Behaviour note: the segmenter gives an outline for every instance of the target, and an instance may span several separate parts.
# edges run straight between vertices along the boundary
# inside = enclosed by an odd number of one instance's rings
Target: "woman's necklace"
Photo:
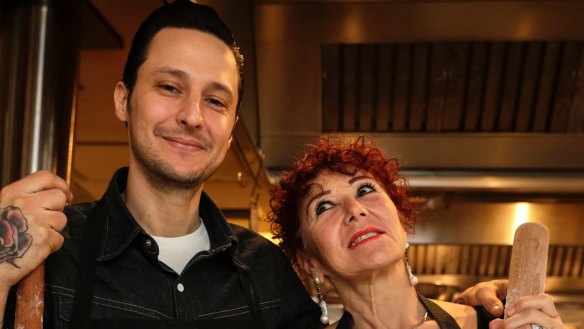
[[[417,324],[410,328],[411,329],[416,329],[420,327],[427,319],[428,315],[428,314],[427,310],[421,319]]]

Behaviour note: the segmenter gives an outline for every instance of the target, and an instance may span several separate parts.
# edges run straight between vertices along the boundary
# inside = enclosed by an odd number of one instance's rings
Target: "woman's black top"
[[[441,308],[435,303],[428,299],[420,295],[418,296],[428,313],[428,318],[436,321],[441,329],[461,329],[453,317]],[[482,307],[474,307],[477,313],[477,329],[487,329],[490,321],[495,319],[487,313]],[[353,328],[353,320],[351,314],[345,311],[338,323],[337,329],[349,329]]]

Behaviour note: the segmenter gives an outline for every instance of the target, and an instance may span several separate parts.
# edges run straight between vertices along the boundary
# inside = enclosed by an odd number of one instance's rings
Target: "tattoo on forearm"
[[[27,233],[28,229],[27,220],[18,207],[9,206],[5,208],[0,208],[0,263],[6,262],[18,267],[14,262],[15,259],[20,258],[25,254],[32,244],[32,236]]]

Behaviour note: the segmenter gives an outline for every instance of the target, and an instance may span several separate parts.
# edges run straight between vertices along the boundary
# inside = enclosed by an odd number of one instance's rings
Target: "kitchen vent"
[[[446,274],[469,275],[483,277],[507,277],[510,263],[512,246],[490,245],[447,245],[425,244],[412,244],[409,253],[410,262],[416,274],[427,275],[441,275]],[[584,278],[584,246],[564,246],[554,245],[549,247],[547,277],[570,278]]]
[[[327,44],[322,46],[322,90],[323,132],[401,132],[430,133],[444,132],[535,133],[584,133],[584,88],[583,41],[541,42],[435,42],[368,44]]]

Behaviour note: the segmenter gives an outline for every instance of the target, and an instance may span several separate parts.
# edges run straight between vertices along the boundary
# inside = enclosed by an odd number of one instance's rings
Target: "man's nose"
[[[179,111],[177,114],[177,120],[180,125],[190,127],[197,127],[203,125],[204,119],[202,114],[202,110],[201,97],[191,96],[184,99],[180,106],[181,106]]]

